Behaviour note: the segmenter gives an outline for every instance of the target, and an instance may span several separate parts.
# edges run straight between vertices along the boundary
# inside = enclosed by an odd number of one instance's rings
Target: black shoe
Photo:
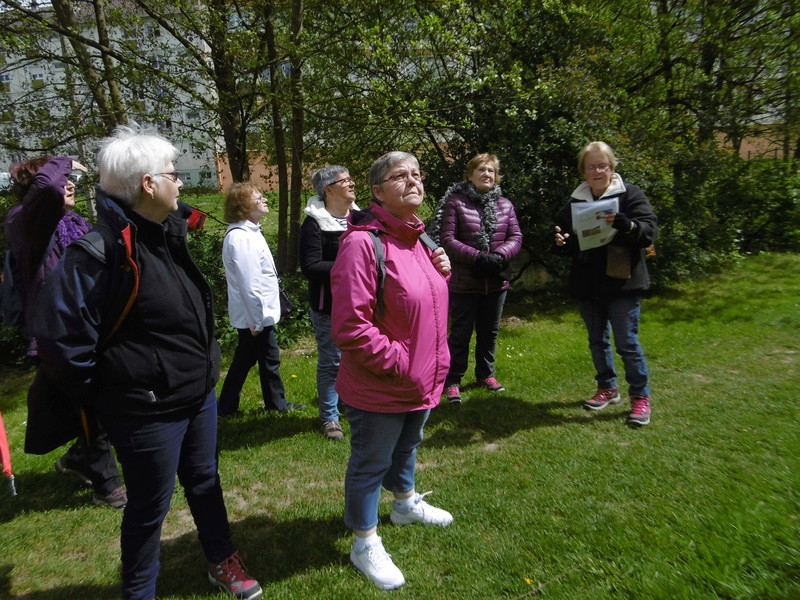
[[[306,409],[306,405],[302,404],[298,404],[287,402],[283,408],[278,411],[283,413],[293,411],[298,411]]]
[[[125,507],[127,503],[127,498],[126,489],[123,487],[119,487],[106,494],[94,491],[92,499],[95,505],[105,505],[117,509],[121,509]]]
[[[55,462],[55,467],[56,471],[64,475],[71,476],[80,481],[83,485],[90,486],[92,485],[91,479],[87,476],[79,465],[70,460],[70,459],[67,453]]]

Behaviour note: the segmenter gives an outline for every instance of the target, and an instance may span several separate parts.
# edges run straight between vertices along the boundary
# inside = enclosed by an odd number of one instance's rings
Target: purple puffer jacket
[[[5,223],[5,234],[10,246],[18,270],[22,277],[26,295],[26,306],[33,306],[46,278],[58,263],[67,246],[87,232],[92,227],[84,218],[72,211],[65,211],[64,200],[65,189],[73,160],[65,155],[53,158],[39,168],[32,184],[21,203],[9,210]],[[25,318],[28,332],[30,330],[34,311],[26,310]],[[36,340],[31,339],[28,355],[36,355]],[[55,241],[50,244],[55,233]]]
[[[475,278],[472,272],[472,268],[478,255],[478,235],[481,229],[481,219],[482,207],[471,200],[463,193],[454,193],[447,201],[444,207],[441,226],[440,241],[451,261],[452,275],[449,284],[450,291],[457,293],[491,293],[510,288],[509,281],[501,276]],[[496,202],[497,227],[490,241],[490,251],[501,255],[507,265],[513,257],[519,253],[522,243],[522,235],[513,205],[507,198],[500,196]]]

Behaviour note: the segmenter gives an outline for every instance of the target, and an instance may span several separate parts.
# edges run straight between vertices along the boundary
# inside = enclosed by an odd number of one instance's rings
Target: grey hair
[[[344,172],[349,172],[348,168],[338,165],[326,165],[313,173],[311,180],[312,185],[319,198],[324,202],[326,195],[324,189],[327,186],[332,185],[334,181],[336,181],[338,175]]]
[[[369,170],[368,181],[371,190],[373,186],[381,186],[386,175],[395,165],[402,163],[409,162],[419,168],[419,163],[417,158],[412,154],[400,151],[392,151],[383,155],[373,162]],[[379,203],[378,199],[373,195],[373,199]]]
[[[578,172],[582,175],[584,175],[584,163],[585,157],[589,152],[597,150],[605,154],[614,172],[619,162],[612,149],[606,142],[600,141],[593,141],[584,146],[578,154],[577,161]]]
[[[137,201],[141,193],[141,179],[146,173],[157,178],[167,163],[176,159],[178,152],[174,145],[151,129],[134,124],[130,126],[117,126],[111,136],[101,140],[97,158],[100,188],[131,206]]]

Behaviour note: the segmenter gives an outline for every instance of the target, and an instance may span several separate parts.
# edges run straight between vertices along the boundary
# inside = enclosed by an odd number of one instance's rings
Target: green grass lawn
[[[251,572],[261,581],[268,599],[360,599],[475,600],[536,598],[581,599],[800,599],[800,402],[800,255],[764,255],[745,259],[727,273],[676,287],[644,302],[641,336],[652,374],[653,418],[651,426],[636,430],[626,427],[624,403],[594,414],[582,410],[579,402],[595,391],[583,327],[574,305],[546,309],[519,298],[500,332],[497,375],[509,391],[497,395],[467,386],[461,407],[442,406],[433,412],[419,456],[418,491],[436,490],[429,500],[455,514],[451,528],[397,527],[388,522],[389,496],[383,498],[379,532],[408,583],[392,593],[379,591],[349,565],[350,534],[342,524],[343,476],[349,451],[347,443],[329,443],[316,430],[316,410],[267,417],[260,413],[255,370],[245,388],[244,417],[220,424],[221,473],[234,534]],[[118,598],[119,511],[90,506],[90,493],[52,470],[59,451],[43,457],[24,455],[24,393],[31,376],[9,372],[3,377],[0,404],[12,447],[19,497],[11,501],[0,488],[0,598],[38,600]],[[185,500],[179,490],[164,529],[159,597],[163,600],[217,598],[204,580],[204,562]],[[309,342],[283,354],[282,368],[290,401],[314,405],[315,356]]]

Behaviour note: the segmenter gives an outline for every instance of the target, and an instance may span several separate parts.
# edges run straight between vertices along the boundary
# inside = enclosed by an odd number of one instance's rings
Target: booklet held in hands
[[[582,251],[608,244],[616,233],[615,229],[605,222],[605,215],[618,212],[618,198],[610,198],[610,199],[587,202],[576,202],[571,204],[573,229],[579,243],[579,247]]]

